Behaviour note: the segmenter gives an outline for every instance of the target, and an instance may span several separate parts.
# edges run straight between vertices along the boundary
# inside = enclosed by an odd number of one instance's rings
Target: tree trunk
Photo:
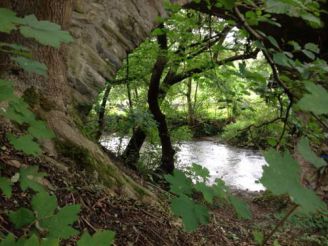
[[[105,124],[105,116],[106,106],[109,96],[110,92],[112,87],[111,87],[110,83],[107,82],[106,88],[104,94],[101,105],[99,111],[98,124],[98,128],[96,134],[96,140],[99,140],[103,132]]]
[[[156,62],[153,68],[153,72],[151,77],[149,89],[148,94],[148,102],[149,108],[157,124],[160,139],[162,148],[162,155],[161,159],[160,170],[166,173],[172,173],[174,169],[174,156],[175,152],[172,145],[170,136],[166,121],[165,115],[161,111],[159,102],[158,102],[160,87],[160,83],[163,72],[167,63],[167,38],[165,34],[158,36],[158,41],[160,48],[158,57]]]
[[[123,159],[125,164],[126,165],[135,170],[136,170],[136,165],[139,160],[140,156],[140,151],[144,142],[146,138],[146,133],[139,127],[137,127],[133,132],[133,134],[122,156]]]
[[[162,5],[158,5],[159,1],[150,5],[146,5],[142,2],[132,3],[126,0],[122,1],[105,1],[96,5],[87,1],[74,1],[74,4],[85,5],[88,13],[81,10],[84,15],[83,21],[76,15],[77,11],[73,13],[74,23],[70,25],[74,0],[60,0],[56,1],[48,0],[0,0],[0,6],[14,10],[21,16],[35,14],[38,19],[52,21],[60,25],[65,29],[71,28],[75,41],[69,45],[64,45],[59,49],[38,45],[31,39],[25,39],[16,34],[10,36],[10,41],[24,45],[31,49],[34,58],[47,65],[48,69],[48,77],[44,78],[26,73],[10,74],[5,60],[1,57],[2,78],[14,81],[17,94],[21,94],[32,85],[42,97],[42,103],[47,103],[47,110],[40,105],[35,106],[35,110],[38,116],[47,122],[49,127],[55,132],[57,137],[55,142],[49,141],[44,144],[43,149],[48,159],[51,158],[54,163],[63,157],[62,149],[77,149],[86,155],[87,170],[95,170],[90,175],[97,173],[100,182],[115,192],[122,193],[131,198],[140,198],[140,190],[145,191],[148,196],[152,194],[140,186],[119,170],[97,144],[91,141],[83,135],[81,129],[83,125],[80,120],[81,112],[76,110],[81,102],[91,106],[98,92],[103,89],[105,78],[111,78],[120,66],[125,55],[147,37],[150,32],[157,24],[155,20],[156,16],[165,14]],[[123,19],[127,22],[131,20],[136,21],[134,26],[138,31],[131,34],[124,28],[130,28],[129,24],[121,25]],[[130,5],[134,5],[147,9],[147,17],[134,10]],[[72,156],[67,156],[67,165],[82,165]],[[119,14],[113,10],[112,5],[118,7],[128,5]],[[105,23],[110,21],[110,26],[105,27]]]
[[[189,78],[187,82],[187,91],[186,96],[187,100],[188,114],[188,124],[190,127],[194,126],[194,110],[191,96],[192,94],[192,78]]]

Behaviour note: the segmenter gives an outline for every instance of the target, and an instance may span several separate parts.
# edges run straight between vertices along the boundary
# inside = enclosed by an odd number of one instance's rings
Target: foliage
[[[260,180],[261,183],[274,194],[277,195],[288,194],[294,202],[300,206],[304,212],[310,213],[311,212],[315,212],[322,209],[326,209],[326,205],[315,193],[315,192],[302,186],[300,179],[300,171],[298,163],[293,158],[288,151],[282,154],[272,149],[265,153],[265,158],[269,165],[263,167],[263,174]]]
[[[319,168],[323,167],[327,165],[325,161],[321,158],[318,157],[312,150],[309,144],[309,140],[306,138],[302,138],[299,142],[297,146],[297,149],[304,159],[308,161],[312,164],[317,168]]]
[[[206,224],[209,222],[209,213],[208,208],[196,201],[192,198],[192,194],[196,191],[201,193],[207,204],[214,204],[214,199],[217,198],[231,204],[234,208],[239,218],[246,219],[250,219],[251,215],[246,203],[229,193],[228,189],[222,180],[217,179],[214,184],[210,185],[207,184],[207,180],[209,176],[209,171],[204,167],[194,163],[190,169],[186,171],[193,179],[193,180],[182,171],[175,169],[173,175],[166,175],[165,178],[170,185],[170,191],[177,196],[171,200],[171,209],[174,214],[182,218],[185,231],[195,231],[199,225]]]

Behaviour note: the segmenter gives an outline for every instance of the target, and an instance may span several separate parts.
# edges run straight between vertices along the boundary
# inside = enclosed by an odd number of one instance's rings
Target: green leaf
[[[32,125],[28,128],[28,132],[34,137],[40,139],[51,139],[55,137],[54,133],[46,126],[45,122],[41,121],[36,121],[31,124]]]
[[[13,92],[12,82],[4,80],[0,80],[0,101],[3,101],[12,99],[14,95]]]
[[[47,237],[52,238],[68,239],[69,237],[74,236],[78,234],[78,231],[72,228],[71,225],[76,221],[78,217],[78,213],[80,212],[80,205],[71,205],[63,207],[59,210],[57,214],[50,216],[47,217],[41,220],[40,221],[40,226],[48,231],[48,233]]]
[[[316,59],[315,58],[315,55],[310,51],[306,50],[302,50],[302,51],[306,56],[312,60]]]
[[[219,2],[222,4],[225,9],[232,10],[235,5],[236,0],[220,0]]]
[[[28,104],[24,102],[22,98],[13,98],[10,102],[8,107],[5,113],[1,113],[8,119],[16,122],[19,124],[28,123],[35,121],[35,116],[29,109],[29,108]]]
[[[4,195],[5,197],[10,198],[12,194],[12,184],[11,180],[3,177],[0,177],[0,189]]]
[[[268,151],[264,155],[266,160],[269,165],[263,167],[263,174],[260,181],[263,185],[276,195],[280,195],[285,194],[291,192],[294,187],[298,187],[300,184],[300,172],[298,164],[292,157],[288,152],[282,154],[281,156],[279,152],[272,149]]]
[[[4,239],[0,241],[0,246],[14,246],[16,245],[15,241],[15,237],[14,235],[10,233],[10,234],[7,235]]]
[[[209,170],[207,168],[195,163],[193,163],[190,169],[189,167],[189,169],[192,173],[193,171],[194,176],[196,176],[202,178],[204,182],[207,181],[210,176]]]
[[[298,163],[295,161],[288,151],[282,154],[272,149],[265,153],[265,158],[269,166],[263,166],[263,175],[260,181],[263,185],[275,195],[288,194],[295,203],[301,206],[303,210],[307,213],[316,211],[321,209],[325,207],[324,203],[317,196],[314,192],[310,190],[303,187],[300,182],[300,171]]]
[[[274,239],[273,246],[281,246],[278,240],[276,239],[275,241]]]
[[[28,155],[38,156],[41,152],[40,145],[35,142],[34,141],[32,136],[30,135],[25,135],[18,137],[18,138],[11,134],[8,134],[8,138],[9,142],[13,145],[16,150],[21,151]]]
[[[274,53],[273,55],[273,59],[276,64],[287,67],[291,67],[291,59],[290,59],[283,53]]]
[[[45,238],[40,241],[40,246],[59,246],[60,244],[60,240],[58,239],[53,239]]]
[[[280,48],[278,43],[275,38],[271,36],[267,36],[267,38],[273,46],[279,49]]]
[[[305,44],[304,48],[317,54],[321,53],[320,52],[320,50],[318,46],[319,45],[317,45],[313,43],[308,43],[306,44]]]
[[[18,18],[17,16],[16,18],[16,13],[8,9],[4,8],[0,8],[0,32],[10,33],[12,30],[16,29],[16,25]]]
[[[202,193],[204,198],[207,202],[211,204],[213,203],[213,199],[215,195],[214,190],[210,187],[209,187],[204,183],[198,183],[194,186],[196,190]]]
[[[326,166],[326,162],[321,158],[318,157],[312,150],[310,146],[309,141],[307,138],[303,137],[299,142],[297,146],[297,149],[304,159],[312,164],[317,168],[322,168],[320,167]]]
[[[39,244],[39,240],[37,236],[36,235],[32,235],[29,239],[25,239],[20,242],[20,239],[19,242],[16,244],[20,245],[25,246],[38,246]]]
[[[267,0],[265,1],[266,5],[266,11],[270,13],[282,14],[286,14],[288,10],[291,6],[284,2],[279,0]]]
[[[288,44],[291,44],[289,45],[293,46],[294,51],[300,51],[302,49],[300,45],[295,41],[289,41]]]
[[[201,205],[199,205],[194,202],[189,198],[183,195],[182,196],[174,198],[171,202],[171,209],[174,214],[181,217],[183,222],[184,228],[188,232],[196,230],[199,225],[203,224],[207,224],[209,220],[209,216],[207,208]]]
[[[310,13],[306,12],[302,14],[301,13],[301,18],[306,21],[314,28],[318,28],[322,26],[322,22],[321,22],[320,18]]]
[[[43,179],[46,175],[46,173],[39,173],[38,171],[38,167],[36,166],[31,166],[29,167],[20,169],[20,185],[22,190],[24,191],[28,189],[29,188],[37,192],[45,191],[44,186],[43,188],[42,181]]]
[[[77,221],[79,212],[80,212],[80,205],[76,204],[78,205],[68,205],[64,207],[59,210],[56,216],[58,216],[61,220],[61,222],[67,225],[71,225],[72,224],[76,221]]]
[[[212,185],[212,188],[216,197],[226,200],[228,198],[227,196],[228,192],[228,188],[226,186],[224,181],[220,179],[217,178],[214,185]]]
[[[81,238],[77,243],[78,246],[88,246],[92,245],[107,246],[112,245],[114,242],[115,236],[115,232],[108,230],[104,231],[98,231],[91,237],[88,232],[83,233],[82,237]]]
[[[47,192],[38,192],[32,199],[31,204],[33,209],[36,213],[38,219],[41,219],[46,217],[51,216],[55,213],[54,212],[58,205],[57,204],[57,200],[56,196],[49,195]]]
[[[307,91],[308,90],[309,94],[305,94],[303,97],[297,104],[300,108],[300,109],[304,111],[308,111],[312,112],[317,115],[326,114],[328,114],[328,106],[327,108],[328,102],[328,93],[321,85],[317,85],[313,83],[307,83],[306,86]]]
[[[28,38],[34,38],[40,43],[44,45],[48,45],[59,49],[61,43],[69,43],[73,41],[73,39],[69,33],[65,31],[62,31],[60,26],[54,23],[47,21],[38,21],[34,15],[29,15],[24,18],[22,23],[26,25],[19,28],[22,35]]]
[[[192,193],[192,182],[190,178],[186,177],[186,176],[183,171],[178,170],[174,170],[173,176],[171,175],[165,175],[165,177],[166,181],[170,183],[170,191],[176,194],[180,194],[191,195]]]
[[[13,211],[8,214],[9,220],[14,224],[17,229],[21,228],[24,226],[31,224],[35,219],[33,212],[28,209],[24,208],[20,208],[19,210]]]
[[[239,218],[246,219],[251,219],[252,217],[251,213],[246,203],[237,197],[230,195],[229,198],[229,200],[231,204],[234,208]]]
[[[294,194],[295,192],[295,196],[291,195],[292,200],[297,204],[301,205],[301,212],[308,214],[309,213],[313,213],[318,211],[321,210],[327,209],[326,204],[317,196],[315,192],[309,189],[308,189],[301,186],[297,188],[296,188]]]
[[[263,232],[256,230],[252,232],[254,240],[257,245],[262,245],[264,240],[264,236]]]
[[[39,62],[32,59],[27,58],[20,56],[16,56],[18,57],[12,57],[11,59],[14,61],[22,68],[26,71],[31,73],[35,73],[42,76],[47,76],[47,66],[44,64]]]

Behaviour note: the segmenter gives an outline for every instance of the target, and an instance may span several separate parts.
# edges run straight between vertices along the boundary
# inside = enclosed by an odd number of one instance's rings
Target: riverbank
[[[42,181],[51,187],[52,192],[56,195],[60,206],[77,203],[81,204],[82,210],[78,222],[74,224],[74,228],[81,230],[87,230],[92,233],[97,229],[110,229],[116,231],[116,238],[115,245],[119,246],[134,245],[176,245],[187,246],[216,245],[220,246],[233,245],[254,245],[253,232],[257,228],[267,233],[278,220],[273,216],[277,208],[276,204],[260,199],[262,192],[250,192],[234,190],[233,192],[245,200],[253,213],[253,218],[248,221],[238,219],[233,209],[225,203],[218,201],[210,208],[210,224],[200,227],[195,233],[187,233],[182,230],[182,224],[180,219],[173,217],[169,210],[167,198],[169,194],[156,185],[146,181],[131,171],[127,172],[135,181],[155,194],[158,200],[154,201],[147,200],[141,201],[126,198],[122,195],[108,193],[105,188],[89,175],[82,170],[72,167],[68,169],[59,167],[40,159],[26,159],[19,155],[7,152],[6,156],[2,154],[4,175],[10,176],[16,172],[19,165],[27,165],[32,162],[40,167],[40,171],[47,173],[47,177]],[[5,233],[12,232],[20,236],[24,231],[17,230],[8,222],[5,210],[24,207],[31,195],[30,193],[21,191],[15,186],[14,199],[8,200],[0,196],[0,218],[1,223],[0,232]],[[281,245],[310,245],[299,240],[299,230],[293,230],[276,235]],[[65,245],[74,245],[75,239],[67,241]]]
[[[242,220],[237,217],[233,208],[219,199],[210,208],[210,223],[201,227],[193,233],[187,233],[182,230],[182,221],[170,212],[168,199],[171,195],[156,184],[146,180],[138,174],[124,167],[117,158],[116,164],[124,173],[140,185],[155,195],[155,199],[146,195],[141,199],[129,199],[118,189],[115,193],[111,192],[99,182],[95,173],[90,173],[80,166],[70,165],[64,157],[60,156],[56,162],[45,156],[36,158],[28,157],[12,149],[10,145],[2,137],[0,150],[2,175],[9,178],[13,176],[22,166],[28,166],[32,164],[39,167],[39,171],[48,175],[39,182],[45,185],[50,192],[56,196],[60,207],[71,204],[81,204],[81,212],[77,221],[72,227],[80,231],[87,230],[92,233],[100,229],[110,229],[116,232],[115,246],[137,245],[143,246],[150,245],[213,246],[241,246],[255,245],[253,233],[257,230],[262,230],[266,235],[279,220],[276,213],[283,214],[290,205],[287,200],[271,197],[261,192],[254,192],[232,189],[232,193],[246,201],[253,215],[252,220]],[[23,192],[16,183],[15,185],[12,199],[7,199],[0,195],[0,235],[10,233],[20,236],[25,233],[21,230],[17,230],[8,220],[7,211],[29,206],[33,192],[29,190]],[[288,224],[282,232],[278,232],[274,238],[279,240],[280,245],[293,246],[293,245],[308,246],[309,242],[302,239],[304,232],[315,237],[318,233],[310,232],[303,228],[293,228],[293,224]],[[65,241],[64,245],[74,245],[77,238],[73,238],[69,241]]]

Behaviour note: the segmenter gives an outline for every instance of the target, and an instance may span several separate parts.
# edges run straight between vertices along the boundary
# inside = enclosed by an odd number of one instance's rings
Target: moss
[[[22,97],[23,97],[24,101],[32,108],[35,108],[36,106],[40,106],[43,110],[48,111],[55,107],[55,103],[53,103],[44,96],[33,86],[31,86],[31,87],[25,90]]]
[[[49,100],[44,96],[41,93],[40,95],[40,105],[42,109],[46,111],[50,111],[51,109],[55,108],[55,103],[54,103]]]
[[[90,169],[93,165],[92,162],[92,158],[90,154],[89,155],[89,151],[82,147],[76,145],[68,141],[63,142],[56,139],[55,143],[56,149],[60,155],[61,155],[72,160],[77,164],[79,168],[85,169],[89,171],[93,171],[94,170]]]
[[[80,117],[82,116],[78,113],[80,112],[76,110],[76,107],[72,106],[71,108],[70,106],[69,113],[70,115],[77,127],[84,136],[92,141],[94,141],[96,140],[94,134],[95,133],[89,130],[91,129],[88,129],[88,125],[84,122],[87,120],[83,121],[84,120]]]
[[[122,186],[124,184],[117,181],[119,180],[113,177],[116,171],[114,168],[107,164],[99,161],[94,157],[90,151],[86,149],[71,142],[67,141],[63,142],[64,141],[55,140],[56,149],[59,155],[68,158],[73,161],[78,169],[86,170],[88,174],[92,174],[96,171],[100,178],[103,184],[108,187],[118,186]]]
[[[22,97],[23,97],[24,101],[31,107],[35,107],[35,106],[40,104],[40,96],[38,92],[36,90],[34,86],[31,86],[31,87],[25,90]]]
[[[86,119],[89,113],[92,109],[92,104],[82,103],[81,103],[76,106],[77,113],[78,111],[81,116],[82,117]]]

